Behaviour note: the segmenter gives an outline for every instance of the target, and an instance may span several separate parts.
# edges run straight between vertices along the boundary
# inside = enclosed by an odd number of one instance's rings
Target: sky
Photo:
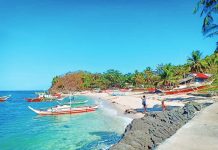
[[[57,75],[61,75],[69,71],[84,70],[92,72],[103,72],[111,68],[119,70],[124,73],[133,72],[137,70],[141,71],[150,65],[153,69],[159,64],[171,63],[176,65],[185,63],[188,57],[193,50],[201,50],[204,56],[212,53],[215,48],[215,39],[203,37],[201,30],[202,18],[193,14],[193,10],[196,4],[196,0],[114,0],[15,0],[0,0],[0,70],[0,90],[47,90],[51,85],[52,78]]]

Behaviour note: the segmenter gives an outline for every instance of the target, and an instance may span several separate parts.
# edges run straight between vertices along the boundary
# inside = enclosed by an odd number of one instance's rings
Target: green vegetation
[[[185,74],[194,73],[206,73],[213,74],[212,79],[210,79],[214,81],[212,85],[209,89],[217,89],[218,83],[218,41],[217,46],[213,54],[202,59],[202,53],[198,50],[193,51],[190,57],[188,57],[186,64],[177,66],[170,64],[164,64],[158,65],[156,69],[152,70],[149,66],[142,72],[136,70],[134,73],[123,74],[120,71],[111,69],[103,73],[90,73],[85,71],[71,72],[66,74],[62,76],[57,76],[53,78],[52,82],[52,86],[50,91],[62,91],[83,90],[97,88],[103,89],[114,88],[145,88],[152,87],[171,88],[177,85],[179,80],[183,78]],[[203,20],[202,31],[203,35],[207,37],[213,37],[218,35],[218,26],[215,21],[216,21],[215,16],[218,12],[218,0],[199,0],[195,9],[194,13],[200,12],[200,16],[204,18]]]
[[[55,85],[53,84],[57,83],[59,77],[57,76],[55,76],[52,81],[52,85]]]
[[[198,50],[194,51],[193,50],[191,57],[188,58],[188,62],[191,67],[191,71],[194,72],[202,72],[204,68],[204,65],[202,60],[201,62],[202,57],[202,53]]]
[[[170,64],[164,64],[158,65],[156,69],[152,70],[149,66],[143,71],[137,71],[137,70],[133,73],[122,74],[120,71],[111,69],[103,73],[92,73],[84,71],[70,72],[62,76],[57,76],[53,78],[51,90],[54,91],[60,91],[83,90],[87,90],[97,88],[103,89],[114,88],[149,88],[153,87],[162,88],[172,88],[178,84],[179,79],[182,79],[185,74],[194,73],[208,73],[213,74],[212,80],[214,80],[213,86],[218,86],[218,52],[204,58],[202,58],[201,52],[197,50],[198,51],[193,51],[190,57],[188,57],[186,64],[177,66]]]
[[[203,20],[202,31],[203,35],[207,37],[213,37],[218,35],[218,30],[217,19],[214,19],[218,16],[215,17],[216,14],[217,16],[218,10],[218,0],[199,0],[195,9],[194,8],[194,13],[198,13],[196,12],[200,11],[200,16],[204,18]],[[217,46],[215,51],[217,54],[218,50],[218,43],[217,41]]]

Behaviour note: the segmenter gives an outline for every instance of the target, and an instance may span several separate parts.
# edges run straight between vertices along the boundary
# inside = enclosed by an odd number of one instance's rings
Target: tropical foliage
[[[195,7],[194,13],[198,13],[196,12],[200,11],[200,16],[204,18],[203,20],[202,31],[203,35],[207,37],[213,37],[218,35],[218,24],[217,20],[218,8],[218,0],[200,0],[197,4],[196,9]],[[218,50],[218,42],[216,43],[217,47],[215,51],[217,52]]]
[[[191,52],[191,56],[188,57],[186,64],[182,65],[162,64],[158,65],[153,71],[149,66],[143,71],[135,71],[134,73],[130,73],[124,74],[120,71],[111,69],[103,73],[92,73],[84,71],[70,72],[64,75],[60,76],[55,76],[52,81],[52,86],[50,91],[64,91],[87,90],[98,88],[102,89],[123,88],[148,88],[152,87],[165,88],[169,88],[177,85],[179,80],[184,77],[184,75],[191,73],[196,73],[201,72],[213,74],[215,79],[214,83],[218,83],[218,53],[215,53],[209,56],[202,58],[202,53],[198,50]]]
[[[205,67],[203,62],[202,59],[202,53],[198,50],[194,51],[193,51],[190,58],[189,56],[188,58],[188,62],[191,68],[190,67],[191,71],[192,72],[203,72],[204,67]]]
[[[179,79],[183,78],[187,74],[192,73],[196,73],[201,72],[213,74],[214,81],[213,85],[218,86],[218,41],[217,43],[217,47],[213,54],[204,58],[203,59],[202,53],[198,50],[193,51],[188,59],[186,64],[182,65],[163,64],[159,65],[153,71],[149,66],[143,71],[135,71],[134,73],[130,73],[124,74],[120,71],[111,69],[103,73],[92,73],[84,71],[70,72],[64,75],[60,76],[55,76],[52,81],[52,86],[49,91],[54,92],[61,91],[63,92],[79,90],[84,90],[98,88],[102,89],[115,88],[138,88],[159,87],[163,88],[177,86]],[[218,0],[199,0],[195,9],[194,14],[200,11],[200,15],[203,19],[202,32],[204,36],[209,37],[213,37],[218,35],[217,15],[218,11]]]

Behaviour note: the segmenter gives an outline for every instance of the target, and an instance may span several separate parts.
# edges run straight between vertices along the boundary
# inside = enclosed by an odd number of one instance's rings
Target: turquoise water
[[[104,102],[96,101],[101,105],[100,109],[95,112],[73,115],[47,116],[39,116],[27,108],[27,106],[31,106],[34,108],[43,108],[52,106],[57,105],[57,102],[28,103],[24,98],[29,97],[34,97],[34,91],[24,91],[22,92],[0,92],[0,96],[3,95],[7,95],[11,94],[12,96],[8,101],[0,103],[0,149],[5,150],[56,150],[60,149],[73,150],[106,149],[119,140],[121,135],[124,131],[125,127],[128,123],[127,119],[117,116],[115,111],[112,109]],[[97,102],[89,97],[82,96],[78,96],[74,99],[84,100],[88,100],[88,104],[93,104]]]

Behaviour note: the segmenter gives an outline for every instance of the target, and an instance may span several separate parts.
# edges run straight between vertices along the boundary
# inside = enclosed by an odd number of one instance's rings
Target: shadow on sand
[[[201,100],[205,100],[205,98],[195,97],[190,97],[186,98],[182,97],[177,97],[175,98],[166,98],[166,101],[192,101]]]
[[[154,105],[154,107],[152,108],[147,108],[147,112],[158,112],[162,111],[162,107],[159,105]],[[170,110],[177,108],[179,108],[179,106],[167,106],[168,107],[165,109]],[[138,109],[134,109],[134,111],[142,113],[144,112],[144,109],[142,108],[136,108]]]

